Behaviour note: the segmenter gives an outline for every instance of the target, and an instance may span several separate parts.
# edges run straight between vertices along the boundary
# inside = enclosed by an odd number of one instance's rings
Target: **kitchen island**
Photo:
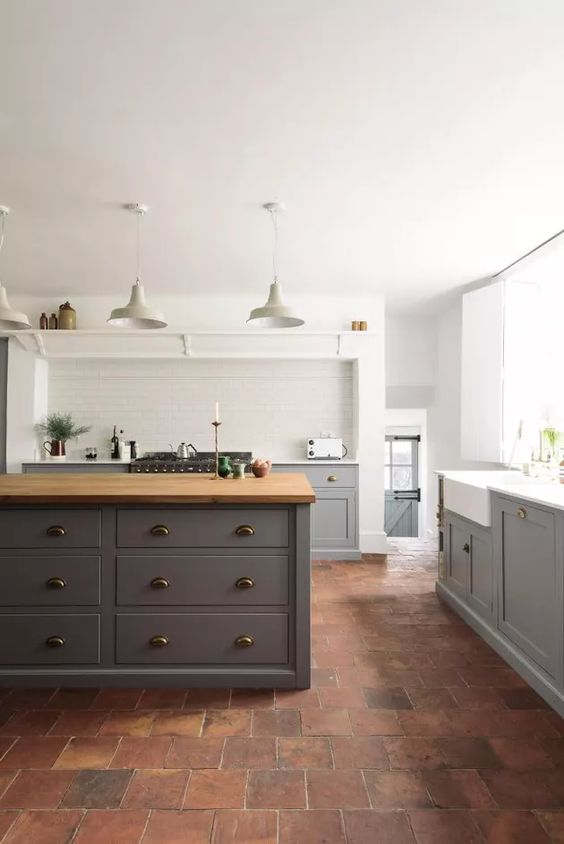
[[[309,688],[310,684],[310,504],[316,500],[306,476],[297,473],[277,474],[261,479],[216,479],[209,476],[78,474],[56,475],[4,475],[0,480],[0,563],[2,582],[0,613],[0,685],[243,687]]]

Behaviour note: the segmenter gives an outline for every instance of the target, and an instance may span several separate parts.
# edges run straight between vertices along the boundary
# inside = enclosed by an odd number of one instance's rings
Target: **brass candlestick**
[[[215,473],[212,479],[221,479],[218,471],[219,465],[219,459],[218,436],[218,428],[222,423],[218,421],[211,422],[214,427],[215,443]]]

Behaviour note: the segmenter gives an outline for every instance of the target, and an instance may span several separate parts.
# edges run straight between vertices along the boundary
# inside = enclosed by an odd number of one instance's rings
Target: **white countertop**
[[[510,484],[489,484],[490,491],[513,497],[518,499],[560,510],[564,510],[564,484],[561,484],[557,481],[548,481],[542,482],[537,479],[530,478],[530,483],[525,485],[521,484],[516,485]]]
[[[309,458],[293,459],[281,459],[273,460],[273,465],[309,465],[313,466],[318,465],[358,465],[359,461],[351,458],[317,459],[307,459]]]

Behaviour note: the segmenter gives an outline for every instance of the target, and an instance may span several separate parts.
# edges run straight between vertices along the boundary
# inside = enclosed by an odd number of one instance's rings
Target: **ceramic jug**
[[[232,473],[232,469],[229,457],[220,455],[218,459],[218,473],[222,478],[226,478]]]

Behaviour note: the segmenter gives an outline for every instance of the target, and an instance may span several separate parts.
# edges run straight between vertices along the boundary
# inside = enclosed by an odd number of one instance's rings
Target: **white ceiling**
[[[124,294],[134,275],[134,220],[119,208],[122,202],[144,201],[152,208],[146,220],[144,278],[152,293],[256,292],[261,301],[269,275],[270,223],[259,204],[278,197],[289,209],[281,223],[280,275],[287,291],[383,292],[395,308],[411,307],[498,269],[564,225],[563,3],[559,0],[168,0],[4,0],[0,5],[0,202],[12,207],[0,272],[12,294]]]

